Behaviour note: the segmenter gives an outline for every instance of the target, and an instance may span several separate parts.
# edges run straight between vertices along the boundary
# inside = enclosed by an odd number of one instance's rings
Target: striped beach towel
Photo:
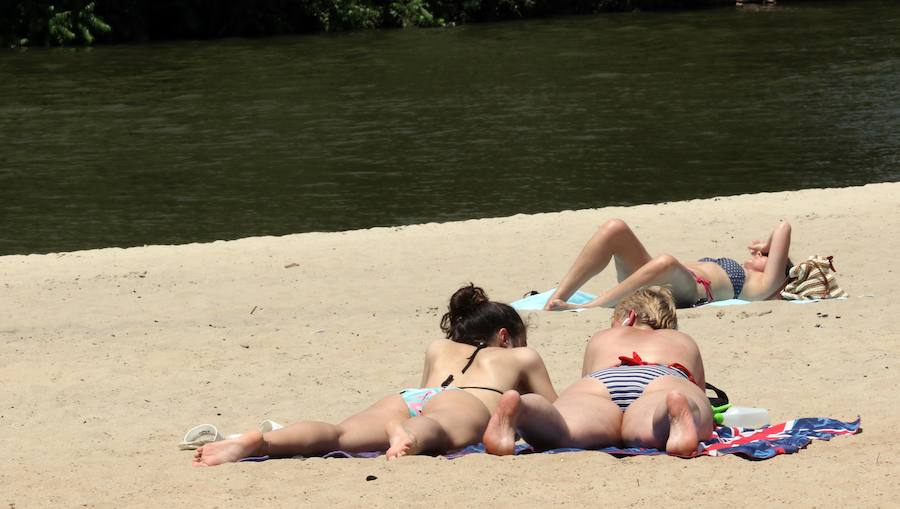
[[[835,270],[832,256],[824,257],[813,255],[807,260],[791,268],[789,272],[788,283],[780,294],[784,300],[810,300],[846,297],[847,293],[839,286],[834,275]]]

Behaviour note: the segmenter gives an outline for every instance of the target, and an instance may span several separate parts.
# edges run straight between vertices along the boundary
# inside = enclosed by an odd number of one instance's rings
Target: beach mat
[[[547,291],[528,296],[510,303],[513,308],[520,311],[543,310],[556,288],[553,288]],[[566,301],[571,304],[582,305],[590,302],[597,298],[597,296],[581,291],[577,291]],[[571,311],[583,311],[583,309],[577,309]]]
[[[829,418],[800,418],[758,429],[748,429],[720,426],[715,429],[712,438],[701,443],[697,452],[691,457],[735,455],[750,460],[765,460],[779,455],[796,453],[807,446],[814,440],[829,440],[835,436],[851,435],[861,432],[861,420],[858,416],[855,421],[847,422]],[[607,447],[596,451],[620,457],[647,455],[664,455],[666,451],[652,448],[629,448]],[[519,455],[543,453],[548,454],[555,454],[586,451],[585,449],[565,448],[537,451],[528,444],[518,443],[514,454]],[[322,456],[326,458],[373,458],[383,455],[383,452],[369,452],[351,453],[343,451],[334,451]],[[485,450],[483,444],[477,444],[443,456],[449,460],[472,454],[484,454]],[[266,461],[267,457],[245,458],[240,461]]]
[[[698,307],[710,306],[719,307],[750,304],[753,302],[740,299],[727,299],[729,300],[716,301],[699,306]],[[848,297],[836,297],[838,298],[819,299],[797,300],[784,300],[794,304],[807,304],[819,302],[826,300],[846,300]]]
[[[548,291],[526,297],[510,303],[513,308],[522,311],[543,310],[548,300],[555,290],[555,288]],[[753,302],[740,299],[728,299],[726,300],[716,301],[696,307],[703,307],[707,306],[720,307],[743,305],[751,304]],[[596,299],[596,296],[582,291],[577,291],[567,302],[574,304],[584,304]],[[846,300],[848,297],[839,297],[834,299],[791,300],[786,302],[797,304],[806,304],[818,302],[825,300]],[[583,311],[585,308],[578,308],[570,311]]]

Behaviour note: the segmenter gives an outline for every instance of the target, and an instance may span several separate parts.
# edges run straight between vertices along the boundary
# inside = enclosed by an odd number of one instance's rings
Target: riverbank
[[[67,45],[90,45],[95,42],[142,42],[166,40],[218,39],[232,37],[256,37],[323,32],[338,32],[381,28],[450,27],[464,23],[612,12],[651,10],[677,10],[735,6],[735,0],[680,0],[674,3],[667,0],[575,0],[539,3],[528,0],[509,0],[505,2],[446,0],[440,2],[429,0],[372,2],[365,0],[345,0],[299,1],[286,4],[271,2],[243,4],[228,4],[211,8],[199,1],[157,2],[141,0],[70,5],[69,10],[58,12],[60,6],[50,0],[17,0],[5,11],[0,10],[0,47]]]
[[[700,506],[742,505],[887,506],[900,495],[896,482],[898,442],[891,426],[900,418],[896,400],[900,330],[895,314],[900,273],[892,262],[900,247],[900,182],[841,189],[821,189],[390,228],[241,239],[227,242],[0,257],[4,317],[0,329],[0,423],[6,460],[0,466],[0,501],[10,507],[83,506],[92,507],[157,506],[240,507],[352,506],[595,505],[601,500],[620,507],[675,499]],[[502,458],[474,454],[453,461],[419,456],[402,460],[283,460],[200,469],[190,467],[191,453],[176,448],[185,429],[207,421],[227,432],[242,431],[265,417],[284,422],[305,419],[339,420],[385,394],[418,383],[424,344],[440,335],[437,324],[451,292],[470,280],[484,287],[494,300],[512,301],[528,290],[551,288],[597,225],[612,216],[627,219],[652,252],[669,252],[677,257],[726,256],[742,259],[746,242],[765,235],[780,217],[793,223],[793,256],[834,255],[838,280],[852,298],[806,305],[767,301],[740,307],[690,309],[680,313],[680,328],[697,339],[704,355],[708,380],[726,389],[736,404],[768,407],[775,420],[819,416],[850,420],[861,414],[864,433],[813,444],[799,453],[757,463],[733,457],[684,460],[667,457],[616,458],[594,452]],[[580,313],[531,313],[529,343],[543,354],[556,387],[563,388],[578,376],[585,339],[609,322],[609,310]],[[614,279],[604,273],[585,288],[597,292]]]

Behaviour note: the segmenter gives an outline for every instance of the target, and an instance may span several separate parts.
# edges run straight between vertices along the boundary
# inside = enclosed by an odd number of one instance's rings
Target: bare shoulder
[[[429,343],[426,349],[426,357],[431,358],[439,354],[445,350],[446,346],[447,340],[443,339],[437,339],[439,340],[434,340]]]
[[[628,334],[632,329],[628,327],[610,327],[612,328],[602,329],[594,333],[589,340],[589,345],[599,344]]]
[[[513,355],[517,362],[523,365],[534,365],[540,363],[544,363],[539,353],[533,348],[524,346],[515,348],[509,349],[510,353]]]
[[[687,334],[678,330],[670,329],[657,329],[655,333],[668,339],[685,342],[689,342],[694,343],[693,338]]]
[[[698,350],[699,348],[695,340],[687,334],[680,331],[669,329],[661,329],[656,331],[656,334],[664,338],[667,343],[682,345],[692,350]]]
[[[620,335],[624,332],[630,331],[631,329],[627,327],[611,327],[609,328],[603,329],[596,331],[592,337],[593,340],[595,338],[600,339],[608,337]]]

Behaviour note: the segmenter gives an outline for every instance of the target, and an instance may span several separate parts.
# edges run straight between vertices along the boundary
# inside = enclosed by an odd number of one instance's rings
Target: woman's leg
[[[621,426],[623,413],[617,404],[613,402],[605,386],[597,380],[590,378],[583,378],[575,383],[563,392],[554,404],[564,419],[568,427],[568,446],[583,448],[598,448],[620,444],[621,438]]]
[[[672,376],[665,376],[652,381],[640,398],[633,402],[625,412],[622,423],[622,440],[626,447],[632,446],[664,449],[671,454],[689,456],[696,451],[698,443],[709,438],[713,430],[713,420],[711,408],[705,393],[694,384],[684,379]]]
[[[490,417],[490,412],[478,398],[462,390],[448,390],[434,396],[427,402],[420,416],[389,421],[385,426],[390,444],[387,454],[388,459],[393,459],[422,452],[441,453],[462,448],[480,441]]]
[[[482,439],[487,453],[500,456],[511,455],[515,452],[516,433],[521,432],[525,440],[535,447],[544,448],[552,448],[560,446],[568,442],[569,428],[560,412],[545,397],[535,394],[520,395],[517,391],[512,390],[504,393],[498,405],[492,414]]]
[[[336,450],[343,450],[352,452],[385,450],[388,446],[388,436],[385,430],[385,423],[409,418],[408,410],[401,396],[392,395],[382,399],[367,409],[350,417],[337,425],[315,421],[302,421],[265,434],[256,429],[251,430],[236,439],[210,443],[197,449],[194,459],[194,466],[210,466],[233,461],[250,456],[290,457],[296,455],[315,456]]]
[[[506,392],[491,417],[483,438],[487,452],[497,455],[509,455],[514,453],[516,430],[531,445],[539,449],[566,447],[595,448],[618,444],[622,413],[617,405],[610,400],[605,388],[595,380],[583,379],[566,389],[553,404],[541,396],[534,394],[519,395],[515,390]]]
[[[605,269],[611,260],[615,259],[618,281],[622,281],[651,259],[645,248],[625,222],[619,219],[612,219],[603,224],[584,247],[548,302],[546,310],[564,309],[557,304],[563,303],[590,279]]]
[[[581,306],[567,305],[571,308],[584,307],[613,307],[622,300],[645,286],[659,285],[670,285],[677,307],[686,307],[696,302],[700,297],[698,291],[696,278],[688,268],[670,255],[661,255],[653,259],[639,268],[623,281],[591,302]]]

